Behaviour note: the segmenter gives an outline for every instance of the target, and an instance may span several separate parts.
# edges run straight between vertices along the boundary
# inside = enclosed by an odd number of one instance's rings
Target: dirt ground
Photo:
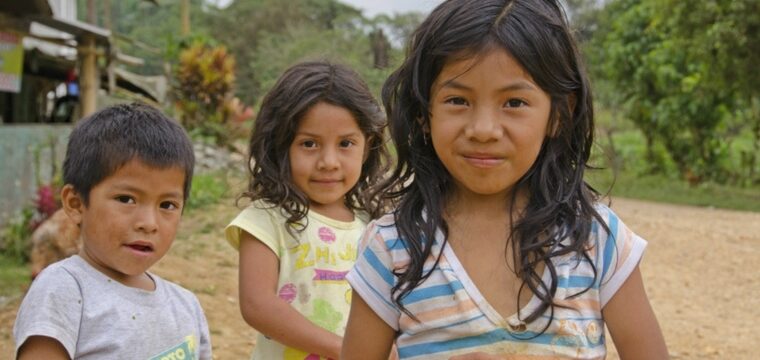
[[[760,269],[753,267],[760,262],[760,213],[752,213],[662,204],[624,199],[614,199],[612,207],[629,227],[650,242],[641,266],[650,300],[661,324],[672,359],[746,359],[757,358],[756,348],[760,340]],[[254,344],[255,332],[244,323],[239,314],[237,296],[237,253],[224,242],[221,228],[238,212],[230,205],[219,205],[186,214],[180,233],[170,253],[153,268],[154,272],[195,292],[202,303],[209,321],[215,359],[247,359]],[[12,326],[20,299],[15,299],[0,309],[0,359],[13,359]],[[618,359],[611,344],[608,359]]]

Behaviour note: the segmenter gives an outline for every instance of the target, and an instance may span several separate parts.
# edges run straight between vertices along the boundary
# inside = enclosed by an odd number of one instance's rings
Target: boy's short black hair
[[[182,126],[153,107],[144,104],[135,103],[111,106],[95,113],[79,122],[71,132],[63,166],[63,180],[65,184],[71,184],[87,206],[91,189],[135,157],[149,165],[159,168],[178,166],[185,170],[184,201],[189,195],[195,160],[191,141]]]

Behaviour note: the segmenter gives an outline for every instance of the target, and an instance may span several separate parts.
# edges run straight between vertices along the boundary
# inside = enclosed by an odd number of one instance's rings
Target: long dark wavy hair
[[[425,129],[429,127],[431,87],[447,61],[472,58],[494,49],[504,49],[527,71],[538,86],[550,96],[551,106],[548,128],[552,135],[545,138],[536,161],[516,185],[514,193],[527,189],[528,199],[524,209],[512,212],[513,222],[507,237],[507,247],[512,246],[516,275],[522,279],[521,294],[526,288],[542,300],[542,305],[526,316],[521,315],[522,321],[531,322],[548,310],[553,319],[555,306],[553,300],[557,287],[557,275],[551,259],[571,252],[589,260],[587,243],[594,219],[605,225],[594,206],[600,195],[582,180],[593,142],[593,113],[590,86],[563,9],[558,0],[449,0],[438,6],[412,34],[404,63],[384,83],[382,98],[389,120],[390,133],[397,150],[398,161],[392,173],[378,192],[397,207],[394,213],[397,228],[412,261],[406,267],[394,270],[399,282],[392,289],[394,302],[408,315],[413,316],[402,304],[402,299],[427,278],[432,271],[423,271],[423,263],[432,255],[439,261],[440,254],[431,254],[436,228],[448,236],[448,227],[443,215],[453,184],[452,178],[425,137]],[[544,283],[538,270],[542,263],[551,276],[551,282]],[[509,207],[516,210],[514,195]]]
[[[281,208],[291,228],[302,231],[307,225],[306,215],[309,209],[309,198],[293,183],[290,169],[289,148],[293,141],[301,119],[308,110],[316,104],[322,102],[347,109],[355,118],[358,126],[366,138],[367,152],[358,183],[345,195],[345,203],[349,208],[366,212],[372,218],[378,217],[383,210],[382,199],[370,196],[373,187],[388,170],[389,164],[384,132],[386,125],[385,117],[375,99],[359,75],[346,66],[326,61],[309,61],[294,65],[285,71],[264,98],[253,128],[249,146],[249,165],[250,179],[248,189],[238,198],[248,198],[253,201],[260,200]]]

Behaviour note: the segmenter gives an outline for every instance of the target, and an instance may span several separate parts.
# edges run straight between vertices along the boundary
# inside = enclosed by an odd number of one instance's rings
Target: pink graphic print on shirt
[[[320,227],[318,230],[318,235],[321,240],[326,243],[330,244],[336,241],[336,236],[333,230],[327,227]]]
[[[278,293],[279,298],[280,298],[289,303],[290,303],[296,298],[297,292],[295,285],[291,283],[290,283],[283,285],[280,289]]]

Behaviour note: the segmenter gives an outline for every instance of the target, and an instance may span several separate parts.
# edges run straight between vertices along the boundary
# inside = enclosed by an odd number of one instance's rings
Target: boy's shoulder
[[[168,297],[178,299],[184,303],[192,305],[192,304],[196,304],[200,307],[199,301],[196,295],[191,291],[180,284],[164,279],[159,276],[149,272],[150,275],[156,283],[158,287],[163,287],[165,290],[162,295],[164,297]]]
[[[69,288],[73,285],[77,285],[81,281],[83,276],[90,271],[87,266],[83,266],[80,262],[85,261],[77,255],[75,255],[56,262],[49,265],[41,271],[32,283],[32,287],[41,287],[50,291],[60,291]]]

